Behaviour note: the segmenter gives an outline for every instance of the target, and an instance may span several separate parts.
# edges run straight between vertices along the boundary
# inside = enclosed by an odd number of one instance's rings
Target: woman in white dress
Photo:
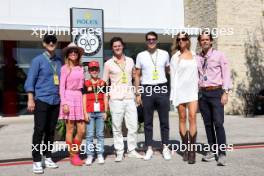
[[[183,144],[188,145],[188,141],[192,144],[196,142],[197,131],[196,120],[196,115],[198,103],[197,104],[198,96],[198,74],[197,65],[195,57],[195,54],[190,51],[190,47],[191,43],[188,35],[185,31],[177,34],[172,46],[172,54],[173,54],[170,65],[171,85],[171,91],[170,98],[172,105],[178,109],[179,119],[179,130],[182,141]],[[185,150],[183,154],[183,160],[186,161],[190,164],[195,164],[195,153],[193,145],[190,145],[191,146],[189,151]],[[187,114],[189,119],[189,131],[186,127],[186,122]]]

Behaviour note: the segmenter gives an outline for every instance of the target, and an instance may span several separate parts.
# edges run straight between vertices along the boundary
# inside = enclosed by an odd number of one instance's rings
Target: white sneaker
[[[122,161],[124,157],[124,153],[117,153],[115,160],[115,162],[121,162]]]
[[[144,158],[145,161],[146,159],[146,161],[151,159],[153,155],[153,153],[154,153],[152,149],[148,149]]]
[[[162,153],[165,160],[171,160],[171,153],[168,147],[164,147],[163,150],[163,152]]]
[[[97,158],[98,160],[99,165],[100,164],[104,164],[104,158],[102,154],[99,154]]]
[[[58,165],[57,164],[53,162],[51,158],[45,158],[45,156],[43,160],[45,161],[41,164],[43,164],[43,167],[50,168],[54,168],[52,169],[58,168]]]
[[[87,160],[86,158],[85,165],[87,165],[88,166],[92,164],[93,158],[93,156],[92,155],[88,155]]]
[[[128,157],[131,158],[143,159],[144,157],[137,152],[136,150],[133,150],[128,153]]]
[[[227,164],[226,159],[226,155],[222,155],[224,154],[220,155],[219,156],[217,163],[218,166],[226,166]]]
[[[42,165],[42,162],[33,162],[33,173],[38,174],[43,174],[44,172]]]

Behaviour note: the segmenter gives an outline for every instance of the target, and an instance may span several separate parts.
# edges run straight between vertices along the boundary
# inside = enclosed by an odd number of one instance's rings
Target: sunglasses
[[[68,53],[71,54],[69,53],[74,53],[78,54],[78,49],[74,48],[73,49],[69,49]]]
[[[176,40],[177,42],[182,41],[187,41],[189,39],[185,38],[177,38]]]
[[[157,43],[157,39],[155,38],[149,38],[151,39],[147,39],[146,43],[149,44],[156,44]]]
[[[44,41],[46,44],[54,43],[53,44],[57,43],[57,41],[56,37],[52,36],[47,37]]]
[[[99,70],[99,68],[97,67],[92,67],[87,69],[89,70],[87,71],[91,72],[95,71],[98,72]]]

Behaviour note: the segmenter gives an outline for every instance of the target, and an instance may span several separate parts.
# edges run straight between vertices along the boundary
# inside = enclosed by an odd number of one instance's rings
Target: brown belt
[[[211,86],[207,87],[200,87],[200,90],[205,91],[210,91],[215,90],[222,89],[222,86]]]

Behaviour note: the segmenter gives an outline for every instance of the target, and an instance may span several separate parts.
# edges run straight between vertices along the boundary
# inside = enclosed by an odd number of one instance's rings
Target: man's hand
[[[27,109],[29,112],[33,112],[35,109],[35,103],[34,99],[29,99],[27,103]]]
[[[224,92],[221,98],[221,102],[223,106],[227,104],[228,102],[228,94]]]
[[[107,114],[106,111],[103,115],[103,118],[105,122],[107,119]]]
[[[135,69],[135,76],[134,85],[136,89],[135,88],[136,92],[136,104],[138,105],[142,105],[142,102],[141,97],[139,93],[140,80],[141,74],[141,69]]]

